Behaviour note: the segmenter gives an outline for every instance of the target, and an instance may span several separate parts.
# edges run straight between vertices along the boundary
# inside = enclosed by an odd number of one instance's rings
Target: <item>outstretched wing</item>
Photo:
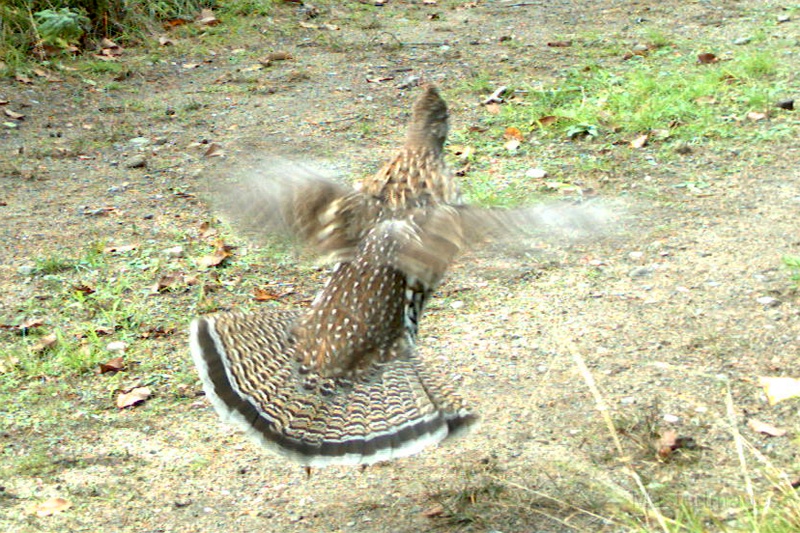
[[[379,201],[331,179],[307,167],[284,160],[269,160],[240,179],[224,182],[213,192],[213,200],[227,217],[238,227],[263,239],[270,235],[288,235],[328,261],[337,262],[351,260],[358,244],[380,215],[382,208]]]

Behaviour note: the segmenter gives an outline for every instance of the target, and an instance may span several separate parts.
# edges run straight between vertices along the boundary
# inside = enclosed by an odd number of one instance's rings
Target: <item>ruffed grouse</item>
[[[196,319],[191,326],[191,350],[206,392],[220,415],[237,423],[263,445],[304,465],[367,464],[413,454],[458,432],[476,420],[445,376],[427,368],[414,348],[419,319],[428,297],[463,244],[458,191],[441,155],[447,132],[447,107],[434,87],[427,87],[415,104],[406,142],[400,152],[358,191],[312,175],[297,175],[251,183],[245,195],[250,197],[249,224],[271,228],[277,221],[302,241],[335,262],[331,278],[306,311],[265,311],[248,314],[229,312]]]
[[[477,419],[458,395],[451,380],[422,362],[414,345],[425,304],[456,255],[469,244],[543,228],[594,225],[596,215],[549,207],[500,210],[463,205],[455,182],[444,161],[442,151],[448,128],[447,106],[435,88],[429,85],[415,102],[405,145],[381,170],[354,190],[295,166],[269,176],[252,179],[234,188],[225,202],[235,207],[232,217],[262,232],[283,230],[335,264],[329,280],[308,309],[295,311],[266,310],[249,314],[230,312],[195,319],[191,326],[191,351],[207,394],[220,415],[237,423],[263,445],[304,465],[367,464],[414,454],[472,425]]]

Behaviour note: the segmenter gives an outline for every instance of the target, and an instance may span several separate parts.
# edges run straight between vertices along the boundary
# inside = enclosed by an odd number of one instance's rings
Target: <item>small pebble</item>
[[[769,296],[763,296],[756,299],[758,303],[767,307],[775,307],[781,304],[781,301],[776,298]]]
[[[745,45],[750,43],[752,38],[748,37],[742,37],[734,40],[733,43],[735,45]]]
[[[175,258],[179,258],[184,256],[184,250],[182,246],[179,245],[174,247],[164,250],[164,252],[168,257]]]
[[[670,414],[665,414],[663,418],[665,422],[672,423],[677,423],[680,419],[678,416]]]
[[[142,154],[138,154],[131,157],[123,164],[124,168],[143,168],[147,167],[147,160],[146,156]]]
[[[128,346],[126,342],[122,341],[112,341],[106,347],[108,351],[115,352],[123,352]]]
[[[539,168],[529,168],[524,175],[528,178],[537,179],[541,179],[547,177],[548,175],[547,171]]]
[[[630,272],[629,270],[628,276],[634,278],[641,277],[645,277],[651,275],[655,270],[655,268],[651,266],[643,266],[632,269]]]
[[[464,307],[464,302],[462,301],[455,301],[450,304],[450,307],[455,310],[456,310],[460,309]]]

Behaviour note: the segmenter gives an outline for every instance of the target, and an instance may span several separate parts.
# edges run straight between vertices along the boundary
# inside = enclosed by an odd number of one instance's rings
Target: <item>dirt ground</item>
[[[223,532],[612,531],[658,528],[630,503],[645,501],[625,468],[569,347],[581,354],[614,418],[626,455],[665,514],[673,514],[679,501],[712,511],[711,531],[736,522],[736,502],[746,498],[746,478],[759,494],[774,490],[774,471],[795,479],[800,476],[798,402],[768,406],[758,376],[799,376],[800,312],[795,286],[781,266],[783,254],[800,254],[797,220],[800,197],[797,143],[778,145],[716,145],[661,162],[654,153],[635,156],[615,174],[574,177],[603,197],[623,200],[627,207],[614,231],[589,241],[536,243],[535,254],[492,248],[473,253],[456,263],[422,323],[422,352],[463,381],[462,391],[483,418],[481,426],[465,438],[409,458],[365,469],[331,467],[307,476],[303,469],[267,454],[220,421],[192,382],[188,392],[166,384],[154,400],[124,412],[83,403],[80,378],[71,397],[53,399],[64,419],[64,434],[0,427],[5,453],[23,453],[31,439],[47,442],[56,469],[47,475],[23,475],[0,480],[0,529],[7,531]],[[0,95],[27,115],[18,130],[0,130],[0,239],[4,252],[0,268],[0,313],[6,322],[46,289],[19,272],[33,258],[68,252],[97,240],[121,246],[135,238],[167,249],[213,216],[204,196],[210,179],[255,153],[313,157],[347,177],[372,173],[401,141],[415,87],[398,88],[411,75],[449,89],[487,72],[496,85],[551,80],[581,60],[579,47],[553,49],[545,43],[593,34],[633,45],[646,25],[681,39],[732,40],[780,12],[778,3],[750,1],[693,2],[553,1],[451,3],[433,6],[393,1],[356,21],[348,3],[323,7],[314,24],[336,24],[339,30],[274,31],[302,19],[293,3],[277,6],[271,19],[253,19],[267,29],[261,41],[204,47],[137,70],[117,81],[134,95],[96,90],[76,76],[57,83],[0,80]],[[192,297],[176,297],[153,305],[154,323],[164,319],[180,332],[146,345],[184,371],[192,370],[184,329],[196,311]],[[291,52],[294,58],[261,71],[259,91],[233,91],[244,65],[232,61],[238,49]],[[283,265],[250,273],[273,282],[290,281],[303,296],[311,296],[325,275],[306,266]],[[697,444],[681,461],[657,461],[652,440],[670,428]],[[466,129],[485,113],[476,99],[450,99],[452,130]],[[54,495],[70,499],[73,508],[52,517],[36,517],[30,507]],[[530,161],[558,168],[556,143],[537,147]],[[770,437],[747,428],[752,418],[789,430],[785,437]],[[747,466],[743,469],[735,447],[737,430],[746,442]],[[149,158],[147,168],[129,168],[131,159],[142,152]],[[240,295],[219,296],[229,308],[242,305]],[[223,157],[203,157],[210,143],[219,144]],[[709,185],[701,191],[680,185],[697,178]],[[512,50],[501,44],[505,35],[522,44]],[[115,210],[103,217],[90,213],[111,204]]]

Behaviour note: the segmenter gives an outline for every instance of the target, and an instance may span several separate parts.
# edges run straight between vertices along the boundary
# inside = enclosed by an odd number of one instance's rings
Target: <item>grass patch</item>
[[[522,96],[512,105],[504,106],[495,123],[505,126],[516,126],[545,137],[564,136],[569,138],[604,137],[613,141],[632,138],[636,134],[651,134],[663,140],[700,142],[704,140],[733,138],[746,139],[765,126],[756,121],[748,122],[747,113],[754,112],[768,113],[788,85],[789,74],[774,51],[746,52],[728,61],[707,65],[698,64],[694,54],[667,49],[654,52],[648,57],[610,67],[597,63],[570,70],[557,86],[545,87],[521,86]],[[556,117],[551,125],[541,125],[541,118]]]

